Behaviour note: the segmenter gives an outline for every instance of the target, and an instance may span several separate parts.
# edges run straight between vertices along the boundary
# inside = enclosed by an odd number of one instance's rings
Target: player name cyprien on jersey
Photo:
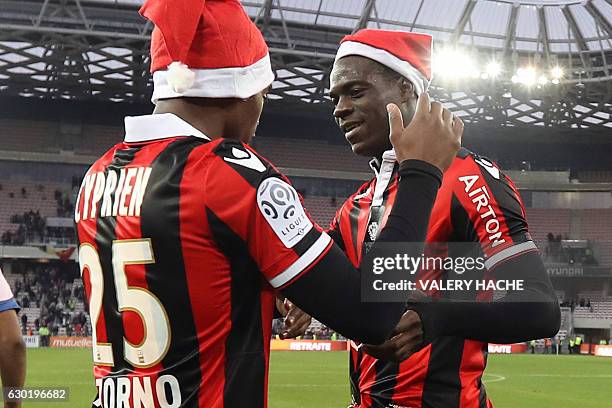
[[[80,203],[81,196],[84,195],[82,213],[78,205],[75,213],[75,222],[96,217],[98,205],[101,205],[99,217],[118,216],[139,216],[144,196],[151,172],[151,167],[129,167],[118,170],[109,169],[105,172],[94,172],[86,175],[83,182],[76,202]]]

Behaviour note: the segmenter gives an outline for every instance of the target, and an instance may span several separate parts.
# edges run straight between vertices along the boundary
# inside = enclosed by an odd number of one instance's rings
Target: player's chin
[[[372,147],[366,142],[368,141],[358,141],[360,142],[351,143],[352,152],[360,156],[371,157],[375,156],[374,155]]]

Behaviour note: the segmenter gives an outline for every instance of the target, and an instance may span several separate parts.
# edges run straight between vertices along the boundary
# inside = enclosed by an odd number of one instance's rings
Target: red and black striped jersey
[[[350,381],[354,406],[359,408],[390,407],[412,408],[431,407],[481,408],[492,406],[486,394],[482,379],[487,357],[487,343],[446,336],[439,338],[401,363],[384,362],[364,353],[359,345],[351,342],[350,363]],[[490,161],[462,148],[450,168],[446,171],[432,211],[426,242],[479,242],[485,259],[485,265],[488,270],[506,259],[536,249],[529,234],[522,201],[513,182]],[[365,245],[372,241],[386,220],[394,201],[397,190],[397,166],[393,150],[384,154],[375,178],[365,184],[342,205],[332,222],[328,232],[343,249],[355,266],[360,264]]]
[[[276,169],[246,145],[227,139],[211,140],[173,114],[126,118],[126,139],[109,150],[88,170],[79,193],[75,214],[79,243],[79,261],[89,303],[92,322],[94,371],[98,393],[93,407],[267,407],[267,379],[270,335],[275,289],[293,281],[331,247],[331,239],[306,214],[297,193]]]

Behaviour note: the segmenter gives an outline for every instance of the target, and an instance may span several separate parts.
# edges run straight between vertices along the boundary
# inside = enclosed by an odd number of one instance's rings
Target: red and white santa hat
[[[405,77],[413,83],[417,94],[426,91],[432,78],[431,69],[432,37],[426,34],[398,31],[370,29],[363,29],[353,34],[345,36],[341,41],[335,60],[351,55],[356,55],[366,57],[386,66]]]
[[[147,0],[140,10],[141,15],[155,23],[151,43],[151,70],[154,82],[153,103],[161,99],[181,97],[233,98],[247,98],[259,92],[271,84],[274,79],[267,45],[261,33],[248,16],[238,0]]]

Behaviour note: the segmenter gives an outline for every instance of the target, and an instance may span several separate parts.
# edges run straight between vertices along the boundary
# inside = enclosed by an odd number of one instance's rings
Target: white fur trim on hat
[[[386,66],[405,77],[412,82],[418,95],[428,89],[429,82],[424,75],[408,62],[399,58],[385,50],[368,45],[360,42],[352,41],[346,41],[341,44],[335,57],[335,61],[343,57],[350,55],[356,55],[366,57],[382,64]]]
[[[154,89],[152,99],[154,104],[159,100],[164,99],[182,97],[234,98],[239,98],[243,99],[251,97],[271,84],[275,78],[271,67],[269,54],[250,66],[212,69],[189,69],[181,63],[180,72],[176,72],[178,67],[171,64],[169,70],[157,71],[153,74]],[[193,82],[190,78],[184,78],[182,70],[186,69],[194,74]]]

